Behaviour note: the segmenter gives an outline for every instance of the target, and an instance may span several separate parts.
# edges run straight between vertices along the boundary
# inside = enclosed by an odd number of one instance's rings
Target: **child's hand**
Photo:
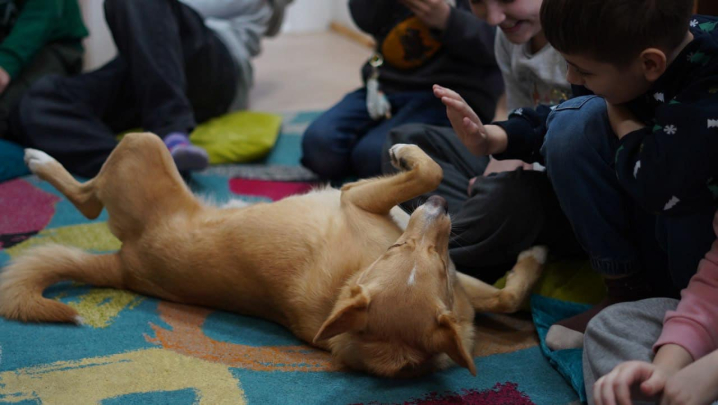
[[[475,155],[482,156],[490,154],[489,136],[486,129],[477,115],[459,94],[450,89],[444,88],[438,85],[433,85],[434,93],[436,97],[441,99],[442,103],[447,106],[447,115],[451,123],[454,130],[467,148]]]
[[[11,79],[8,73],[4,68],[0,67],[0,94],[4,93],[11,81]]]
[[[667,380],[660,403],[662,405],[688,405],[709,404],[718,399],[718,352],[713,352],[679,371]]]
[[[616,105],[606,102],[608,117],[612,128],[616,136],[621,139],[626,135],[646,126],[643,123],[637,120],[633,114],[623,105]]]
[[[442,30],[446,28],[451,9],[446,0],[399,0],[402,4],[408,8],[424,23],[431,28]]]
[[[639,361],[630,361],[619,364],[608,374],[602,377],[594,384],[593,395],[596,405],[631,405],[633,400],[650,400],[662,392],[667,380],[670,376],[670,371],[664,369],[651,363]],[[635,388],[640,387],[640,391]]]

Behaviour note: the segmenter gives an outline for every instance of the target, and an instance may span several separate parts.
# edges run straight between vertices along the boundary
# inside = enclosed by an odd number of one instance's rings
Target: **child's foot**
[[[583,346],[583,339],[586,328],[593,317],[607,307],[617,303],[635,301],[652,297],[656,295],[649,283],[640,274],[636,274],[620,278],[612,279],[603,279],[606,285],[607,297],[590,309],[584,312],[569,318],[559,321],[550,327],[546,337],[546,344],[552,350],[562,350],[566,349],[579,348]]]
[[[191,144],[187,135],[182,133],[175,132],[168,135],[163,139],[168,148],[177,167],[180,172],[196,171],[206,169],[209,164],[209,158],[207,152],[201,148]]]

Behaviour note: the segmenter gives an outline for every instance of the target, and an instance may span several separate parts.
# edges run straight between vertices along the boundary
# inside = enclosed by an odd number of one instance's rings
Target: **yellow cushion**
[[[266,155],[272,148],[276,142],[281,126],[282,120],[281,116],[274,114],[250,111],[237,111],[213,119],[199,125],[192,133],[190,137],[192,143],[203,148],[208,152],[211,164],[246,162],[258,159]]]
[[[584,260],[574,260],[570,261],[549,262],[546,266],[540,279],[533,291],[534,294],[566,301],[587,304],[596,304],[604,298],[605,294],[604,284],[600,275],[590,267],[589,262]],[[505,285],[506,277],[504,276],[495,283],[496,287],[501,288]],[[522,308],[528,310],[528,301]]]

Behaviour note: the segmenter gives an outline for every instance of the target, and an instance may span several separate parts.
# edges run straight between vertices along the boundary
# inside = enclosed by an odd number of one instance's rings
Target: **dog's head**
[[[346,366],[384,376],[414,376],[447,366],[449,359],[477,374],[471,354],[473,347],[473,323],[474,311],[457,280],[456,272],[448,254],[448,245],[451,227],[444,198],[433,196],[412,214],[405,233],[378,259],[345,286],[329,317],[321,327],[315,338],[315,342],[327,339],[333,355]]]

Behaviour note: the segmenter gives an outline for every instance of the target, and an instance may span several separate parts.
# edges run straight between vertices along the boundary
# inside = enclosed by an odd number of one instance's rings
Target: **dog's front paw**
[[[29,149],[25,149],[24,157],[24,161],[32,173],[37,174],[37,170],[41,167],[48,163],[55,161],[55,159],[40,150],[28,148]]]
[[[418,146],[409,144],[395,144],[390,148],[389,153],[392,165],[397,169],[407,171],[412,169],[414,160],[413,157],[417,156],[417,152],[422,152]]]
[[[545,246],[535,246],[520,253],[518,257],[518,261],[521,261],[530,257],[534,259],[537,263],[542,265],[546,263],[547,258],[548,254],[548,248]]]

